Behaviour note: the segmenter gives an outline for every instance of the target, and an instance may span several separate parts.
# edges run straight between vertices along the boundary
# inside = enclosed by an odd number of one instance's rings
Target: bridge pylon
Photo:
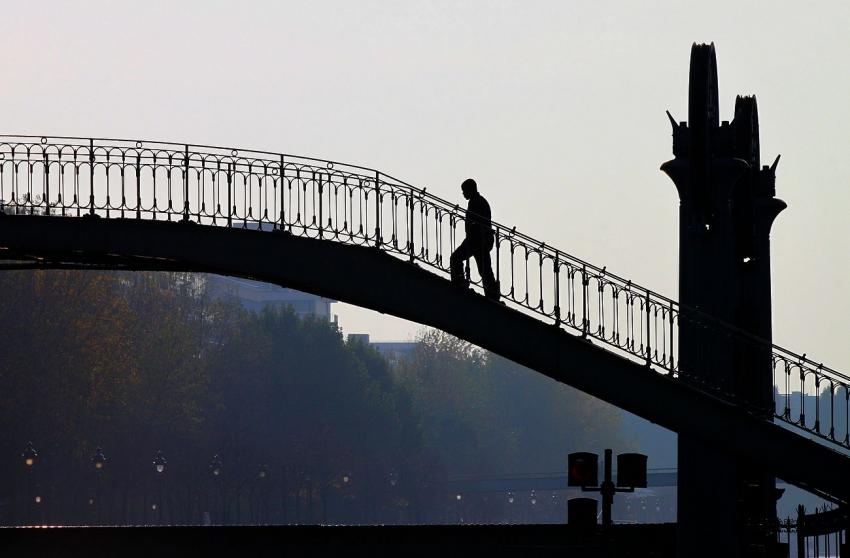
[[[773,377],[771,355],[765,344],[748,343],[746,335],[734,338],[712,323],[724,322],[764,340],[771,340],[770,226],[786,204],[775,197],[775,165],[761,167],[756,97],[737,97],[733,122],[719,121],[717,69],[714,45],[693,44],[690,63],[688,122],[678,122],[668,113],[673,129],[673,159],[660,167],[674,181],[680,200],[679,254],[680,342],[680,369],[688,371],[687,381],[705,385],[737,400],[768,420],[773,416]],[[764,555],[775,542],[770,533],[776,514],[776,478],[744,460],[708,447],[687,435],[678,436],[678,556],[699,557]]]

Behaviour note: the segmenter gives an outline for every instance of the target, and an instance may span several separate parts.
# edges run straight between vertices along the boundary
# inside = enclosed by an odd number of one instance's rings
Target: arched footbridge
[[[496,241],[492,257],[503,300],[497,303],[484,297],[473,275],[473,289],[459,289],[448,280],[449,255],[462,238],[465,209],[377,170],[313,158],[258,151],[158,142],[59,137],[0,136],[0,252],[4,268],[88,268],[197,271],[249,278],[319,294],[444,330],[678,433],[693,436],[718,450],[740,456],[790,482],[844,504],[850,500],[850,482],[846,473],[850,460],[850,377],[790,351],[765,342],[515,230],[495,223]],[[678,358],[678,331],[687,319],[690,326],[772,356],[776,397],[773,411],[751,407],[732,396],[729,386],[706,384],[697,370],[682,370]]]

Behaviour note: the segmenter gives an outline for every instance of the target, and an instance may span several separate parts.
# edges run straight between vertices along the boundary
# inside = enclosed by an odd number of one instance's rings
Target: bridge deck
[[[786,481],[841,502],[850,502],[850,485],[843,471],[850,461],[847,456],[754,415],[747,410],[597,346],[593,342],[469,291],[454,287],[448,280],[379,250],[286,234],[147,220],[8,215],[0,217],[0,248],[3,259],[37,260],[46,267],[87,265],[118,269],[151,270],[184,270],[244,277],[299,289],[439,328],[678,433],[690,435],[719,450],[741,456],[769,470]]]

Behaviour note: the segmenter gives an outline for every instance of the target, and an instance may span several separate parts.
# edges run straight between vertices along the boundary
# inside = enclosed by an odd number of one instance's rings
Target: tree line
[[[0,275],[3,298],[0,317],[4,340],[0,367],[0,523],[35,522],[60,523],[411,522],[445,521],[453,503],[444,491],[450,479],[564,470],[565,452],[616,443],[618,414],[614,409],[441,332],[424,331],[413,353],[393,366],[367,343],[346,340],[337,326],[321,319],[300,318],[286,308],[268,308],[258,313],[245,310],[237,301],[211,297],[203,274],[55,271],[10,271]],[[21,455],[29,440],[39,454],[30,468]],[[100,469],[93,459],[99,446],[107,460]],[[488,509],[481,516],[498,519],[499,509]],[[153,463],[160,451],[161,472]]]

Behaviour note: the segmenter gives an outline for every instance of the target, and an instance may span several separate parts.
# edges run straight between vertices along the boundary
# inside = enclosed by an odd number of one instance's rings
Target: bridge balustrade
[[[159,220],[275,232],[375,248],[447,276],[449,272],[449,256],[463,238],[466,209],[375,169],[321,159],[263,151],[149,141],[63,137],[0,136],[0,202],[3,214],[15,214]],[[700,374],[701,359],[682,366],[678,359],[679,332],[682,327],[696,327],[705,338],[724,344],[732,340],[737,350],[770,356],[774,372],[774,409],[751,408],[751,412],[850,451],[850,377],[721,322],[696,309],[681,307],[677,302],[494,221],[495,243],[492,259],[503,301],[514,310],[532,315],[700,389],[742,405],[749,405],[735,397],[736,386],[706,383],[706,374]],[[472,274],[472,284],[481,289],[480,276]]]

